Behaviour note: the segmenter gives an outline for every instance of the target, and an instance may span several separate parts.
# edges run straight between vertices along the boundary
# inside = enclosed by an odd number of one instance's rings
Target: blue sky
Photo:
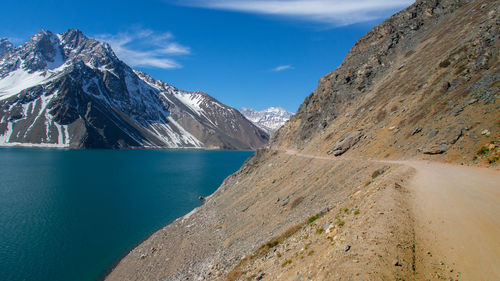
[[[88,36],[109,42],[119,57],[130,65],[181,89],[205,91],[222,102],[235,108],[248,107],[262,109],[272,106],[281,106],[294,113],[306,96],[316,89],[318,79],[333,70],[339,65],[356,40],[385,18],[411,4],[412,0],[185,0],[100,1],[24,0],[2,0],[0,7],[0,37],[7,37],[16,45],[23,43],[41,29],[61,33],[70,28],[79,28]]]

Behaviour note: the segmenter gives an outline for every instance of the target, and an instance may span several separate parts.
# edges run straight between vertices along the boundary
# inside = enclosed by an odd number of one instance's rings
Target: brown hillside
[[[452,280],[498,280],[500,264],[498,237],[500,224],[495,217],[500,211],[500,174],[495,165],[499,153],[500,109],[497,100],[500,84],[498,58],[500,13],[498,1],[421,0],[376,27],[357,42],[340,67],[320,80],[317,90],[306,98],[295,116],[273,136],[270,148],[258,151],[199,208],[156,233],[126,256],[108,276],[108,280]],[[417,160],[437,160],[431,164]],[[472,168],[467,165],[492,167]]]

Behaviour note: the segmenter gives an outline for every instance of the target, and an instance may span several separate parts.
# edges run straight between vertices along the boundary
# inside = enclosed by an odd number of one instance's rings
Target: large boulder
[[[353,131],[345,134],[333,145],[332,149],[332,153],[336,156],[340,156],[353,146],[360,140],[363,135],[363,131]]]
[[[450,145],[444,144],[439,144],[441,145],[436,145],[428,147],[422,150],[423,154],[433,155],[440,154],[444,153],[450,149]]]

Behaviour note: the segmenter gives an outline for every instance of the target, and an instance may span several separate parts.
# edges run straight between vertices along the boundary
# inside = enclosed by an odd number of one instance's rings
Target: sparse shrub
[[[490,151],[488,147],[487,146],[483,146],[477,151],[477,155],[485,155]]]
[[[278,245],[279,243],[279,241],[278,240],[274,240],[269,242],[265,245],[269,248],[272,248]]]
[[[310,256],[314,254],[314,250],[310,250],[312,251],[309,251],[308,256]]]
[[[316,229],[316,234],[321,234],[325,231],[324,228],[320,228]]]
[[[337,224],[339,227],[343,227],[345,224],[346,223],[342,220],[339,220]]]
[[[308,219],[308,223],[310,224],[317,220],[320,216],[321,215],[317,214],[313,216]]]
[[[366,187],[372,183],[372,181],[367,181],[364,186]]]
[[[287,266],[287,265],[292,263],[292,260],[290,259],[286,260],[282,263],[281,267],[282,266],[283,267]]]
[[[490,157],[488,159],[489,164],[494,164],[498,161],[500,160],[500,156],[497,152],[497,154],[493,155]]]
[[[359,209],[357,209],[354,211],[354,215],[359,215],[360,213]]]
[[[282,257],[281,253],[278,252],[277,255],[278,258],[281,258]]]
[[[439,67],[444,68],[448,67],[451,63],[450,63],[449,59],[447,59],[439,63]]]
[[[344,212],[346,213],[350,210],[348,208],[344,208]]]

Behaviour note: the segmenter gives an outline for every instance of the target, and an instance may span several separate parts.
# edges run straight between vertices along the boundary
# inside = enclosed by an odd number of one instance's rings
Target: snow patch
[[[17,69],[9,74],[8,76],[0,80],[0,100],[2,100],[17,94],[23,90],[40,84],[48,79],[44,74],[44,72],[29,73],[21,69]]]
[[[8,122],[7,126],[7,130],[3,133],[5,134],[0,135],[0,145],[5,145],[9,140],[12,134],[13,130],[13,124],[12,122]]]
[[[203,110],[200,106],[201,102],[204,100],[202,96],[197,94],[191,93],[183,93],[179,92],[174,95],[178,99],[189,108],[193,111],[197,113],[198,115],[202,115],[204,114]]]
[[[58,42],[52,42],[54,46],[55,50],[55,54],[53,58],[52,57],[52,62],[48,61],[47,64],[47,68],[51,70],[53,70],[57,69],[66,63],[65,62],[64,56]],[[58,41],[58,39],[56,38],[52,38],[55,39],[50,41]]]

